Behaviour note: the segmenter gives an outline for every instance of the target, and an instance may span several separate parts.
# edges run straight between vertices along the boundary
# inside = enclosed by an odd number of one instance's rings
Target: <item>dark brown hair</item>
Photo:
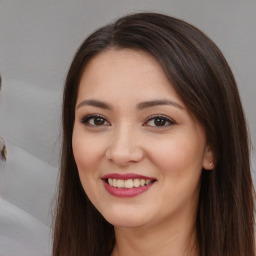
[[[176,91],[195,119],[204,127],[208,142],[215,155],[215,169],[211,171],[202,170],[201,185],[197,217],[197,230],[200,252],[200,256],[255,256],[254,233],[254,192],[250,169],[250,157],[246,123],[235,80],[229,66],[219,49],[208,37],[195,27],[181,20],[160,14],[148,13],[139,13],[120,18],[114,23],[97,30],[86,39],[78,50],[70,67],[66,80],[63,105],[63,138],[60,182],[54,236],[53,256],[107,256],[111,254],[115,241],[113,226],[106,221],[90,202],[81,185],[72,150],[72,135],[74,120],[74,112],[80,79],[86,65],[92,57],[110,48],[142,50],[152,55],[159,62]]]

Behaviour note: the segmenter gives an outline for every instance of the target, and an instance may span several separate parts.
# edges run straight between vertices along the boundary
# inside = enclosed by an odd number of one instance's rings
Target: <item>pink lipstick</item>
[[[133,197],[145,192],[153,185],[156,180],[155,178],[131,173],[125,174],[111,173],[113,174],[108,174],[103,176],[102,178],[105,188],[110,194],[115,196],[118,197]]]

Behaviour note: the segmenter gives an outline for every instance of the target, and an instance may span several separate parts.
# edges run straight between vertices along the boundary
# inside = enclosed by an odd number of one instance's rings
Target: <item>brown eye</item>
[[[145,124],[146,126],[159,127],[163,127],[168,126],[176,123],[171,119],[165,116],[161,116],[157,115],[157,116],[150,117],[146,123]]]
[[[155,118],[154,121],[154,125],[157,126],[165,126],[167,122],[167,120],[163,118]]]
[[[98,125],[96,126],[100,125],[104,125],[105,121],[104,119],[100,117],[95,117],[97,118],[92,119],[92,123],[93,121],[94,125]]]
[[[102,116],[98,115],[90,115],[85,117],[80,121],[83,123],[90,126],[106,126],[111,124]]]

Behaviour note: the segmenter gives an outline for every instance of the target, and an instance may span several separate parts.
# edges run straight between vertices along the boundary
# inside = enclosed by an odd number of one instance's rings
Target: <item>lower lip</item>
[[[107,182],[103,181],[105,188],[111,195],[118,197],[124,197],[122,198],[129,197],[134,197],[143,193],[147,191],[154,183],[155,182],[150,183],[150,184],[138,187],[128,188],[117,188],[109,185]]]

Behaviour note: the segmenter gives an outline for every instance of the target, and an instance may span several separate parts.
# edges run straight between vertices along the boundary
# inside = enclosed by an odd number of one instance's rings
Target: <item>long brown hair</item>
[[[80,79],[86,65],[92,57],[110,48],[122,48],[138,49],[148,52],[159,62],[176,91],[195,119],[202,124],[205,130],[208,142],[215,155],[215,169],[211,171],[202,170],[201,185],[197,217],[197,231],[200,250],[200,256],[255,256],[254,231],[254,192],[250,169],[250,156],[246,123],[235,80],[229,66],[219,49],[208,37],[195,27],[181,20],[160,14],[148,13],[139,13],[120,18],[114,23],[101,28],[92,34],[86,39],[78,50],[71,65],[66,79],[63,102],[63,137],[60,181],[55,224],[54,237],[53,256],[106,256],[110,255],[115,242],[114,229],[93,206],[87,197],[81,185],[72,150],[72,135],[74,120],[74,112]]]

